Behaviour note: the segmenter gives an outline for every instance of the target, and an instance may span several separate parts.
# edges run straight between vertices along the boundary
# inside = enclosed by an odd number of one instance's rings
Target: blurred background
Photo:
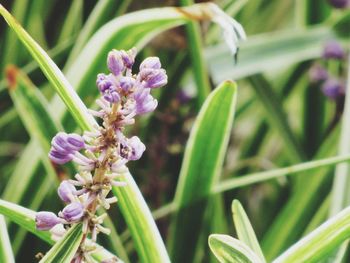
[[[346,91],[350,32],[350,2],[345,0],[223,0],[214,2],[244,26],[248,40],[241,42],[236,60],[223,41],[221,29],[206,20],[196,25],[199,40],[189,36],[185,26],[175,27],[165,31],[155,29],[161,26],[155,22],[143,30],[151,31],[143,39],[137,63],[149,55],[158,55],[169,76],[169,83],[165,89],[155,91],[160,105],[154,114],[140,119],[128,134],[138,134],[148,148],[141,160],[128,165],[154,214],[164,240],[168,238],[171,210],[168,205],[173,200],[185,147],[191,127],[206,94],[198,93],[198,78],[203,80],[207,90],[212,90],[224,79],[236,80],[238,84],[238,98],[233,130],[220,180],[290,165],[309,160],[330,157],[337,153],[341,142],[339,133]],[[212,262],[205,238],[214,231],[234,235],[230,208],[232,199],[239,199],[245,208],[268,259],[275,256],[326,219],[329,214],[334,171],[333,167],[326,167],[289,177],[234,189],[225,189],[212,199],[218,199],[209,208],[194,262]],[[34,140],[23,124],[8,92],[4,71],[7,65],[14,64],[26,73],[47,101],[51,101],[55,95],[54,90],[24,47],[2,19],[0,25],[1,74],[0,92],[0,194],[3,199],[17,203],[34,210],[58,211],[62,206],[51,181],[47,179],[45,165],[35,158],[37,149],[31,145]],[[49,54],[65,73],[94,33],[109,21],[125,14],[150,8],[187,5],[191,1],[74,0],[70,1],[20,0],[1,0],[1,2],[30,34]],[[49,246],[11,223],[9,230],[13,248],[19,262],[32,262],[38,252],[47,250]],[[137,261],[132,241],[116,205],[111,210],[112,217],[118,218],[115,225],[131,262]],[[137,43],[138,35],[134,32],[142,32],[142,25],[134,30],[130,24],[112,45],[125,49],[131,48],[130,43]],[[81,97],[88,106],[92,106],[97,90],[94,80],[84,87]],[[54,167],[59,180],[73,176],[69,167]],[[71,117],[67,115],[62,123],[66,131],[76,131]],[[205,72],[203,76],[197,76],[195,63],[201,63]],[[98,58],[103,66],[98,72],[106,72],[106,54]],[[137,21],[141,15],[131,15],[127,21]],[[100,242],[114,250],[114,246],[101,238]]]

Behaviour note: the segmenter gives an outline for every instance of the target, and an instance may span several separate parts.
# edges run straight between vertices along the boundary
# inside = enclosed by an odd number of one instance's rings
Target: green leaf
[[[15,204],[5,201],[0,199],[0,214],[1,214],[7,217],[12,221],[34,234],[48,243],[52,244],[53,242],[50,237],[50,233],[46,231],[40,231],[36,230],[35,221],[35,212],[31,210]]]
[[[232,209],[233,219],[237,235],[238,235],[238,239],[243,242],[255,252],[260,258],[262,262],[265,262],[264,256],[261,249],[258,241],[254,231],[252,227],[248,217],[241,204],[238,200],[233,200],[231,208]]]
[[[10,240],[8,234],[5,220],[3,216],[1,214],[0,217],[0,262],[13,263],[15,262],[14,256],[12,250]]]
[[[276,263],[311,262],[319,262],[319,260],[324,259],[327,254],[331,252],[336,248],[344,241],[350,237],[350,208],[347,208],[328,220],[315,230],[309,234],[292,246],[272,262]]]
[[[234,78],[235,80],[258,73],[274,70],[307,60],[321,57],[324,43],[328,40],[334,38],[334,34],[330,28],[326,27],[315,27],[305,30],[289,30],[278,32],[260,34],[260,35],[249,37],[246,41],[241,44],[238,56],[238,61],[235,66],[232,55],[225,45],[221,44],[206,48],[205,55],[209,69],[215,84],[219,83],[224,80]]]
[[[202,107],[193,126],[187,143],[174,202],[178,212],[173,219],[171,227],[170,249],[173,262],[192,262],[192,260],[200,231],[208,197],[221,172],[222,167],[233,121],[237,92],[236,84],[232,82],[228,81],[223,83],[215,90],[209,96]]]
[[[191,21],[186,24],[187,39],[193,72],[197,88],[197,108],[199,109],[209,94],[211,89],[207,72],[205,61],[204,62],[201,34],[199,24],[193,21]],[[181,0],[180,3],[183,6],[194,4],[192,0]]]
[[[72,226],[62,238],[57,242],[55,244],[45,255],[40,261],[42,263],[46,263],[67,262],[71,262],[75,254],[78,249],[83,237],[82,226],[81,222]]]
[[[214,254],[220,263],[262,263],[261,259],[246,245],[242,242],[238,240],[227,235],[213,234],[209,236],[209,246],[211,250]]]
[[[23,207],[0,199],[0,213],[8,218],[17,224],[46,242],[50,244],[56,243],[51,239],[51,233],[47,231],[40,231],[36,229],[35,216],[36,212],[32,210]],[[92,255],[94,259],[102,261],[104,259],[110,258],[115,256],[108,251],[101,247],[102,246],[97,245],[98,248],[96,253],[93,253]]]
[[[16,21],[6,9],[0,4],[0,13],[4,18],[9,25],[17,35],[20,40],[26,47],[33,57],[38,63],[43,72],[52,84],[67,106],[75,119],[82,127],[86,129],[92,126],[95,122],[93,118],[87,112],[86,106],[82,102],[72,87],[63,74],[56,65],[47,54],[29,35]]]
[[[327,166],[331,166],[339,163],[346,162],[350,162],[350,155],[345,155],[341,156],[337,156],[318,160],[301,163],[294,165],[286,167],[262,172],[258,172],[249,174],[235,178],[227,179],[223,181],[218,183],[213,189],[213,193],[218,193],[242,187],[257,183],[266,181],[272,179],[290,175],[295,175],[301,172],[307,171]]]

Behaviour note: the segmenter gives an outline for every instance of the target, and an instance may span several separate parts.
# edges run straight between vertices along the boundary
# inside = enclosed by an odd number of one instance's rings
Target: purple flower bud
[[[140,140],[137,136],[133,136],[132,138],[123,140],[120,144],[120,153],[119,151],[120,156],[128,160],[136,160],[140,159],[142,155],[146,148],[145,146]]]
[[[167,77],[166,72],[164,69],[160,69],[144,68],[144,69],[140,71],[138,76],[139,80],[143,85],[144,88],[158,88],[163,86],[167,84]]]
[[[129,91],[134,87],[135,83],[136,82],[134,78],[130,77],[121,77],[120,80],[120,85],[121,89],[125,91]]]
[[[324,48],[323,55],[324,58],[327,59],[343,59],[345,56],[345,52],[341,45],[336,41],[330,41],[328,42],[327,42]]]
[[[43,211],[36,213],[35,220],[36,224],[36,228],[39,230],[49,230],[56,225],[60,223],[61,223],[61,219],[57,217],[54,213],[50,212]]]
[[[72,151],[79,151],[85,147],[85,143],[83,137],[79,135],[74,133],[70,133],[67,138],[67,142],[69,146]]]
[[[142,88],[140,88],[135,92],[134,97],[136,104],[136,114],[144,114],[152,111],[156,108],[158,104],[157,100],[153,98],[150,94],[150,89]]]
[[[345,8],[350,6],[350,1],[348,0],[328,0],[328,1],[333,7],[341,9]]]
[[[67,202],[65,203],[70,203],[72,199],[72,197],[76,194],[76,190],[74,186],[69,182],[66,180],[65,180],[61,182],[59,187],[58,188],[58,194],[62,201]]]
[[[104,74],[99,74],[97,77],[96,83],[98,88],[102,94],[104,98],[105,99],[111,103],[114,103],[119,102],[120,98],[119,94],[117,90],[116,84],[114,83],[115,81],[113,80],[111,75],[108,76]]]
[[[136,48],[133,48],[127,51],[121,50],[121,56],[125,66],[126,67],[129,69],[131,69],[135,61],[135,59],[137,52]]]
[[[51,143],[52,145],[51,149],[49,153],[49,158],[54,162],[58,164],[63,164],[70,161],[72,158],[72,154],[73,154],[78,151],[79,151],[86,146],[85,145],[83,138],[77,134],[71,133],[73,134],[67,134],[63,132],[58,132],[54,138],[53,138]]]
[[[310,81],[314,83],[318,83],[324,81],[328,78],[328,73],[326,69],[317,64],[316,64],[312,66],[309,72],[309,77]]]
[[[333,100],[334,100],[343,95],[344,95],[345,91],[344,85],[339,81],[335,79],[329,79],[323,84],[322,89],[322,93],[323,91],[324,95]]]
[[[113,73],[116,76],[118,76],[123,72],[125,68],[121,52],[116,50],[113,50],[108,53],[107,64],[108,68],[112,74]]]
[[[140,67],[140,71],[146,68],[159,69],[161,68],[161,64],[159,58],[157,57],[150,57],[146,58],[141,64]]]
[[[49,156],[50,160],[55,163],[61,165],[66,163],[72,160],[72,155],[68,153],[60,152],[56,150],[51,149],[48,156]]]
[[[63,218],[69,223],[76,222],[80,221],[84,215],[84,207],[81,203],[77,202],[72,202],[72,203],[66,206],[59,215]]]

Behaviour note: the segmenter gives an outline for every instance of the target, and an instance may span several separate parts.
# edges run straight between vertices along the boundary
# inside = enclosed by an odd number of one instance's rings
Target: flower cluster
[[[332,72],[328,71],[326,67],[324,67],[319,64],[314,64],[311,68],[309,72],[309,77],[311,82],[316,85],[320,85],[324,95],[332,100],[336,100],[344,96],[345,92],[345,81],[340,77],[334,77],[341,75],[341,72]],[[333,67],[331,69],[342,67],[341,66],[344,61],[346,55],[344,50],[338,42],[334,41],[330,41],[326,43],[323,52],[323,61],[328,65],[332,65],[339,64],[339,66]]]
[[[106,214],[97,215],[96,210],[102,207],[108,210],[111,204],[117,201],[116,197],[108,197],[113,186],[122,186],[126,183],[116,180],[127,171],[125,164],[129,161],[139,160],[145,150],[145,146],[136,135],[128,139],[123,133],[125,126],[133,124],[135,116],[149,113],[157,107],[157,100],[151,96],[151,89],[162,87],[167,83],[167,76],[165,70],[161,68],[161,64],[158,57],[148,57],[140,65],[138,74],[132,74],[132,67],[135,60],[136,50],[134,48],[128,51],[113,50],[108,54],[107,63],[110,74],[98,74],[96,84],[102,96],[95,101],[101,110],[89,110],[92,115],[102,119],[102,125],[97,127],[92,131],[85,131],[83,136],[61,132],[52,139],[52,146],[48,156],[55,164],[64,164],[71,161],[77,165],[79,171],[75,176],[75,180],[63,180],[57,190],[60,199],[67,204],[57,215],[51,212],[44,211],[36,213],[36,227],[40,230],[50,230],[54,239],[60,239],[72,224],[82,222],[83,226],[84,239],[75,257],[74,262],[91,262],[90,253],[94,248],[89,240],[89,246],[84,242],[87,236],[95,243],[98,232],[109,234],[109,230],[101,225]]]

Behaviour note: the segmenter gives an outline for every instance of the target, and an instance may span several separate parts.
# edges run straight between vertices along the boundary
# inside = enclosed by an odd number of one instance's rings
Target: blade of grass
[[[205,49],[205,57],[215,84],[217,84],[226,79],[234,78],[235,80],[258,73],[261,73],[270,70],[274,70],[303,61],[320,57],[322,53],[324,42],[330,39],[334,38],[334,34],[330,28],[326,27],[314,27],[307,30],[300,31],[292,30],[283,31],[271,33],[265,33],[260,35],[249,37],[246,41],[241,44],[239,54],[237,65],[235,65],[229,50],[222,44],[216,45]]]
[[[75,254],[78,249],[83,237],[82,224],[76,224],[72,226],[62,238],[57,242],[55,244],[45,255],[40,261],[40,263],[44,263],[67,262],[71,262]]]
[[[197,89],[197,109],[199,109],[209,94],[211,89],[205,63],[203,56],[202,42],[201,37],[199,23],[191,21],[186,24],[187,38],[187,45],[189,46],[189,50],[194,77],[196,83]],[[180,5],[185,6],[193,4],[193,0],[180,0]]]
[[[252,85],[254,90],[264,106],[266,113],[268,119],[272,125],[276,127],[276,129],[279,133],[283,139],[283,140],[286,145],[286,151],[289,155],[290,159],[296,162],[300,161],[305,159],[304,154],[288,123],[287,118],[279,99],[277,95],[271,87],[267,79],[260,74],[258,75],[252,76],[248,79]]]
[[[234,262],[247,263],[259,263],[263,262],[249,247],[242,242],[227,235],[211,234],[208,241],[210,249],[214,254],[220,263],[230,263]]]
[[[213,192],[218,193],[242,187],[272,179],[307,171],[320,168],[325,166],[329,166],[338,164],[344,162],[350,162],[350,155],[342,155],[318,160],[301,163],[294,165],[269,171],[261,172],[254,173],[235,178],[228,179],[221,182],[217,184],[214,188]]]
[[[331,195],[331,202],[329,214],[332,216],[337,213],[350,204],[350,196],[348,192],[350,184],[350,179],[349,172],[350,168],[348,164],[343,163],[336,166],[335,172],[335,176],[333,180],[333,185]],[[350,96],[345,96],[345,103],[343,115],[342,120],[342,124],[338,150],[338,155],[348,154],[350,151],[349,143],[350,145],[350,139],[348,135],[350,131]],[[341,262],[345,254],[348,243],[344,243],[341,249],[337,253],[337,260],[334,262]],[[348,70],[348,76],[346,92],[350,93],[350,67]],[[348,60],[350,63],[350,54]]]
[[[200,112],[192,129],[186,148],[177,187],[174,201],[178,212],[175,216],[171,224],[171,236],[169,246],[173,262],[191,262],[193,258],[196,245],[201,226],[201,222],[205,211],[208,196],[214,184],[218,179],[225,154],[233,121],[236,98],[236,85],[232,82],[227,81],[223,83],[215,90],[211,94],[207,99]],[[182,245],[186,243],[186,247]]]
[[[8,234],[5,220],[3,216],[1,214],[0,216],[0,261],[3,262],[10,263],[14,263],[15,261],[11,246],[10,240]]]
[[[80,99],[72,87],[63,74],[52,60],[47,54],[28,34],[15,20],[7,10],[0,4],[0,13],[4,18],[9,25],[13,30],[21,41],[26,47],[33,57],[38,63],[40,67],[46,76],[53,85],[58,93],[66,104],[70,111],[73,116],[79,125],[86,129],[90,127],[91,123],[95,123],[94,119],[90,116],[87,112],[86,106],[82,103]],[[85,119],[81,117],[81,114],[85,115]],[[78,122],[85,121],[82,123]]]
[[[350,237],[350,208],[347,208],[328,220],[319,227],[299,241],[295,244],[273,261],[273,263],[304,262],[317,262],[322,259],[330,252],[334,249],[338,247],[343,241]]]
[[[252,227],[248,217],[242,206],[238,200],[233,200],[231,207],[233,218],[234,223],[237,235],[238,235],[238,239],[247,245],[254,252],[255,252],[262,262],[265,262],[265,259],[254,231]]]

